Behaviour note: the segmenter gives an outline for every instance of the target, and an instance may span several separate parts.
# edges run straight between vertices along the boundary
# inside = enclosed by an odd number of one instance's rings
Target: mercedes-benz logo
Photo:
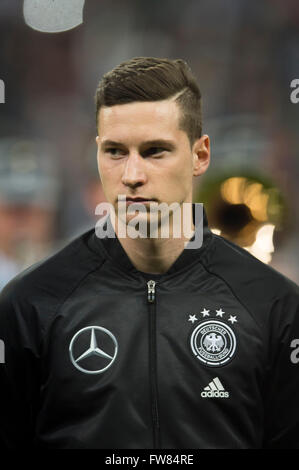
[[[73,365],[82,372],[89,374],[100,374],[107,370],[113,363],[117,355],[118,349],[118,344],[114,335],[108,330],[99,326],[88,326],[78,331],[73,337],[70,343],[69,348],[70,358]],[[100,358],[100,362],[103,367],[93,370],[93,368],[86,368],[88,361],[84,361],[86,367],[83,367],[77,363],[82,363],[83,359],[93,358],[93,366],[95,357]],[[95,330],[100,331],[103,342],[105,343],[106,352],[98,346]],[[81,353],[78,357],[74,358],[74,350],[79,342],[81,338]],[[82,339],[84,345],[89,335],[83,333],[89,331],[90,331],[90,340],[89,345],[82,353]],[[107,351],[108,348],[109,354]]]

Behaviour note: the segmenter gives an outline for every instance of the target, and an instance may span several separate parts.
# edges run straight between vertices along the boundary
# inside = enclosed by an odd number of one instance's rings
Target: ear
[[[210,140],[208,135],[204,135],[195,141],[192,148],[193,162],[193,176],[198,176],[204,174],[208,168],[210,163]]]
[[[100,150],[99,143],[100,145],[100,140],[99,136],[96,136],[95,141],[96,139],[97,147],[97,157],[96,155],[97,160],[98,172],[101,180],[100,164],[99,155],[99,148]]]
[[[100,150],[99,143],[100,145],[100,140],[99,136],[96,136],[95,140],[97,145],[97,161],[99,161],[99,148]]]

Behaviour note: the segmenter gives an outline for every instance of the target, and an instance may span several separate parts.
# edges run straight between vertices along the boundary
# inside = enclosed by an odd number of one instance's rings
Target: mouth
[[[126,203],[141,203],[154,202],[154,200],[153,199],[149,199],[141,197],[135,197],[137,198],[130,197],[126,197]]]

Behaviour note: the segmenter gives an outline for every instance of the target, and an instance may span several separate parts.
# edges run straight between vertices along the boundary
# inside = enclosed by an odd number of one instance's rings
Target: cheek
[[[178,183],[180,187],[184,187],[190,185],[190,184],[192,180],[192,166],[190,162],[185,160],[179,162],[174,162],[174,163],[171,167],[169,172],[170,176],[174,181]]]
[[[110,195],[112,198],[118,190],[120,185],[121,177],[121,169],[120,165],[115,165],[114,162],[104,161],[99,161],[98,167],[102,185],[105,194],[108,199]]]
[[[107,161],[99,159],[98,162],[98,167],[100,176],[103,184],[107,184],[113,175],[112,170],[112,168]]]

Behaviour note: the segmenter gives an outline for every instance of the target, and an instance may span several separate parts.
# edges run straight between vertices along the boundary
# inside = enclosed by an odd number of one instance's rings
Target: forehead
[[[144,139],[151,138],[175,138],[177,134],[182,132],[179,128],[179,123],[180,111],[176,102],[168,100],[153,102],[135,102],[126,104],[116,105],[109,107],[102,107],[99,112],[99,117],[98,121],[99,125],[99,135],[102,139],[106,138],[119,140],[128,138],[132,132],[135,137]]]

